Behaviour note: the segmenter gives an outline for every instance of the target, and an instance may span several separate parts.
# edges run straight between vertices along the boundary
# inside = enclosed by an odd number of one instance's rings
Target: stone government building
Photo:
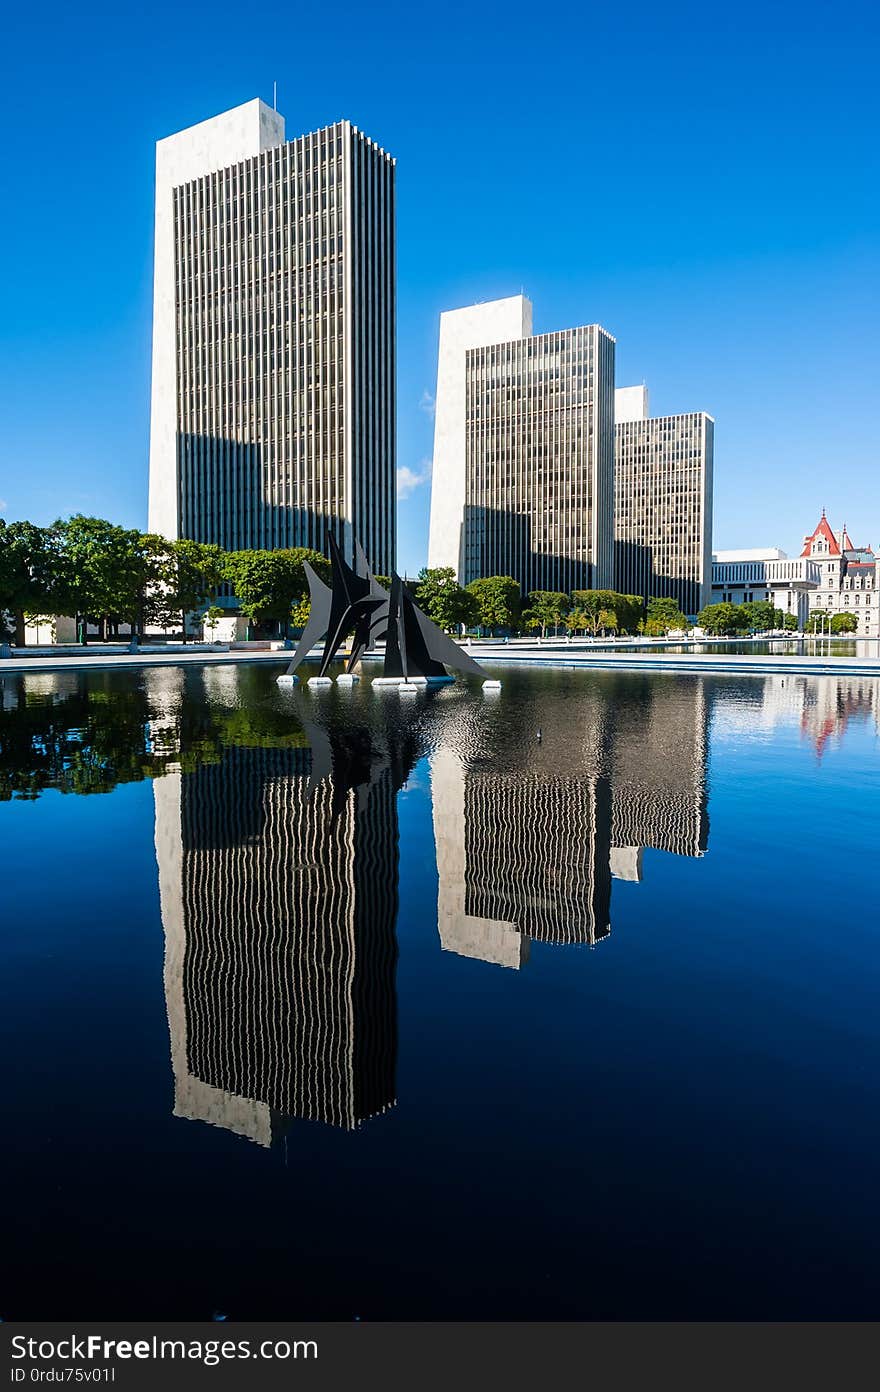
[[[805,536],[802,557],[810,559],[818,569],[818,587],[810,596],[810,608],[830,614],[851,613],[856,620],[856,635],[866,637],[880,637],[880,575],[877,558],[871,547],[857,547],[853,545],[845,524],[841,532],[832,532],[823,509],[822,516],[813,533]]]
[[[776,548],[716,552],[713,556],[712,577],[712,602],[743,603],[767,599],[785,612],[796,615],[799,628],[804,628],[811,612],[819,611],[826,614],[851,613],[856,621],[855,636],[880,637],[880,574],[877,557],[871,547],[855,547],[845,525],[839,533],[832,530],[823,510],[820,520],[813,532],[805,536],[801,555],[794,558]]]

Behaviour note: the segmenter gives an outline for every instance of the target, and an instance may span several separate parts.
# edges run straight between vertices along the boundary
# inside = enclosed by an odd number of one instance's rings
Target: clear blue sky
[[[258,95],[271,101],[274,78],[289,137],[347,116],[397,156],[399,198],[399,464],[423,479],[400,504],[399,564],[411,572],[425,560],[439,311],[524,290],[534,302],[537,332],[598,320],[617,337],[618,385],[647,380],[654,414],[702,408],[716,416],[715,544],[722,547],[773,544],[794,551],[825,505],[835,526],[846,520],[856,542],[880,543],[880,409],[877,80],[880,23],[873,5],[737,4],[533,5],[293,4],[61,5],[15,6],[6,17],[4,81],[3,313],[0,322],[0,512],[43,522],[78,509],[146,525],[154,140]]]

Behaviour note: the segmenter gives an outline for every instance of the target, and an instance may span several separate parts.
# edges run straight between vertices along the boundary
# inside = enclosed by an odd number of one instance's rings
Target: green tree
[[[149,619],[165,627],[175,627],[180,624],[184,644],[187,636],[186,627],[187,616],[198,611],[202,606],[217,607],[215,603],[219,589],[225,578],[226,552],[217,545],[200,543],[187,539],[166,542],[160,538],[155,538],[160,579],[149,594]]]
[[[779,626],[776,621],[777,611],[771,601],[762,600],[745,603],[738,607],[742,615],[743,627],[748,630],[756,632],[767,632],[774,628]]]
[[[540,629],[542,638],[546,636],[547,627],[559,627],[569,606],[568,596],[560,592],[534,591],[529,594],[526,609],[521,617],[528,630]]]
[[[7,611],[13,615],[14,637],[17,645],[23,647],[26,642],[26,621],[28,616],[51,609],[52,590],[56,586],[59,566],[57,533],[52,528],[40,528],[28,522],[6,522],[0,517],[0,616]]]
[[[605,611],[616,610],[615,601],[617,597],[614,592],[607,590],[578,590],[573,592],[571,598],[573,606],[581,611],[586,617],[585,629],[595,636],[600,632],[602,625],[600,615]]]
[[[205,611],[202,617],[203,628],[206,635],[210,634],[210,641],[216,641],[216,632],[219,620],[224,615],[224,611],[222,607],[215,605],[210,605]]]
[[[511,629],[517,624],[520,613],[521,599],[519,585],[511,576],[491,576],[472,581],[466,588],[475,600],[476,622],[493,633],[500,628]]]
[[[838,613],[833,616],[831,620],[831,630],[832,634],[845,634],[857,632],[857,620],[855,615],[851,613]]]
[[[644,602],[640,596],[623,594],[615,591],[605,590],[577,590],[572,592],[572,604],[588,616],[587,629],[595,635],[611,627],[620,632],[634,633],[639,631],[639,625],[643,618]],[[610,624],[599,619],[603,611],[614,616],[614,622]]]
[[[267,551],[243,551],[227,553],[222,564],[223,574],[232,586],[242,613],[255,622],[279,622],[285,637],[289,634],[291,611],[295,604],[309,593],[304,567],[306,560],[325,581],[330,579],[330,563],[319,553],[307,548]]]
[[[571,635],[581,632],[586,632],[590,627],[590,617],[581,607],[574,607],[568,611],[564,619],[564,625],[567,633]]]
[[[706,633],[713,635],[730,635],[743,632],[748,628],[748,616],[743,614],[741,606],[736,606],[728,602],[719,602],[703,607],[697,617],[698,623]]]
[[[290,623],[293,628],[300,631],[304,630],[308,622],[310,614],[311,604],[309,596],[303,596],[294,603],[291,610],[290,619]]]
[[[614,610],[618,621],[617,626],[619,632],[634,634],[639,631],[639,625],[643,620],[645,612],[645,603],[642,597],[638,595],[615,594]]]
[[[815,609],[811,611],[805,626],[805,631],[811,634],[828,632],[830,628],[830,618],[826,611],[819,609]]]
[[[655,636],[668,633],[673,630],[688,630],[688,620],[675,599],[671,597],[653,597],[648,600],[645,631],[650,632]]]
[[[83,620],[83,641],[86,640],[86,621],[90,615],[100,621],[102,639],[106,638],[111,618],[123,618],[134,624],[142,610],[146,589],[156,578],[152,543],[145,545],[140,532],[120,527],[103,519],[77,514],[65,521],[56,522],[55,529],[60,539],[60,563],[51,596],[53,611]]]
[[[443,630],[448,632],[474,621],[477,613],[477,603],[473,594],[459,586],[453,567],[423,569],[419,573],[419,582],[415,594],[416,602],[430,620]]]
[[[796,632],[798,628],[798,620],[796,615],[792,613],[786,613],[780,626],[787,631]]]

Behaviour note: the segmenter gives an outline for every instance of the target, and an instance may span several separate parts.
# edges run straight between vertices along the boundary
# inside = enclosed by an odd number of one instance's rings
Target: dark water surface
[[[2,847],[3,1253],[0,1317],[651,1318],[874,1317],[880,1303],[880,1029],[877,919],[880,681],[841,677],[709,677],[498,668],[505,687],[495,698],[463,683],[411,698],[377,690],[279,691],[272,665],[51,674],[0,679],[0,843]]]

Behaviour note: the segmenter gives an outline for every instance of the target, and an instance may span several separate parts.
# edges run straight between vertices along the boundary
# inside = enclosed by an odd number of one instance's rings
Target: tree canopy
[[[571,597],[573,609],[586,617],[586,623],[577,626],[595,635],[609,631],[635,633],[641,619],[644,605],[641,597],[608,590],[574,590]]]
[[[224,577],[232,586],[243,614],[257,622],[278,621],[286,635],[289,630],[292,609],[308,592],[308,584],[303,566],[306,560],[323,579],[330,580],[330,563],[319,553],[306,547],[268,551],[249,550],[227,553],[222,566]]]
[[[741,611],[743,607],[725,601],[705,606],[697,615],[698,623],[709,635],[730,635],[747,632],[749,625],[749,617]]]
[[[477,613],[477,602],[473,594],[458,584],[455,570],[451,567],[429,569],[424,567],[419,573],[419,581],[415,593],[416,602],[430,620],[446,632],[452,631],[460,625],[466,625],[474,621]]]
[[[644,626],[645,633],[651,636],[664,636],[671,631],[688,630],[688,620],[675,599],[671,597],[653,597],[648,600],[646,618]]]
[[[0,517],[0,627],[3,613],[7,611],[13,615],[15,642],[22,647],[25,642],[25,623],[28,615],[45,612],[52,606],[51,594],[59,568],[59,538],[53,529],[39,527],[26,521],[8,523]]]
[[[780,626],[777,622],[777,611],[772,602],[765,600],[746,602],[738,607],[748,630],[756,632],[768,632]]]
[[[562,592],[534,591],[528,595],[527,606],[522,616],[525,625],[529,630],[540,628],[542,638],[546,636],[547,627],[559,627],[569,606],[569,597]]]
[[[832,634],[846,634],[856,632],[858,627],[856,615],[849,613],[845,613],[841,612],[833,616],[831,620],[831,630]]]
[[[511,629],[517,625],[520,616],[521,600],[519,584],[509,576],[491,576],[472,581],[465,589],[474,597],[476,620],[479,624],[494,633],[498,628]]]

